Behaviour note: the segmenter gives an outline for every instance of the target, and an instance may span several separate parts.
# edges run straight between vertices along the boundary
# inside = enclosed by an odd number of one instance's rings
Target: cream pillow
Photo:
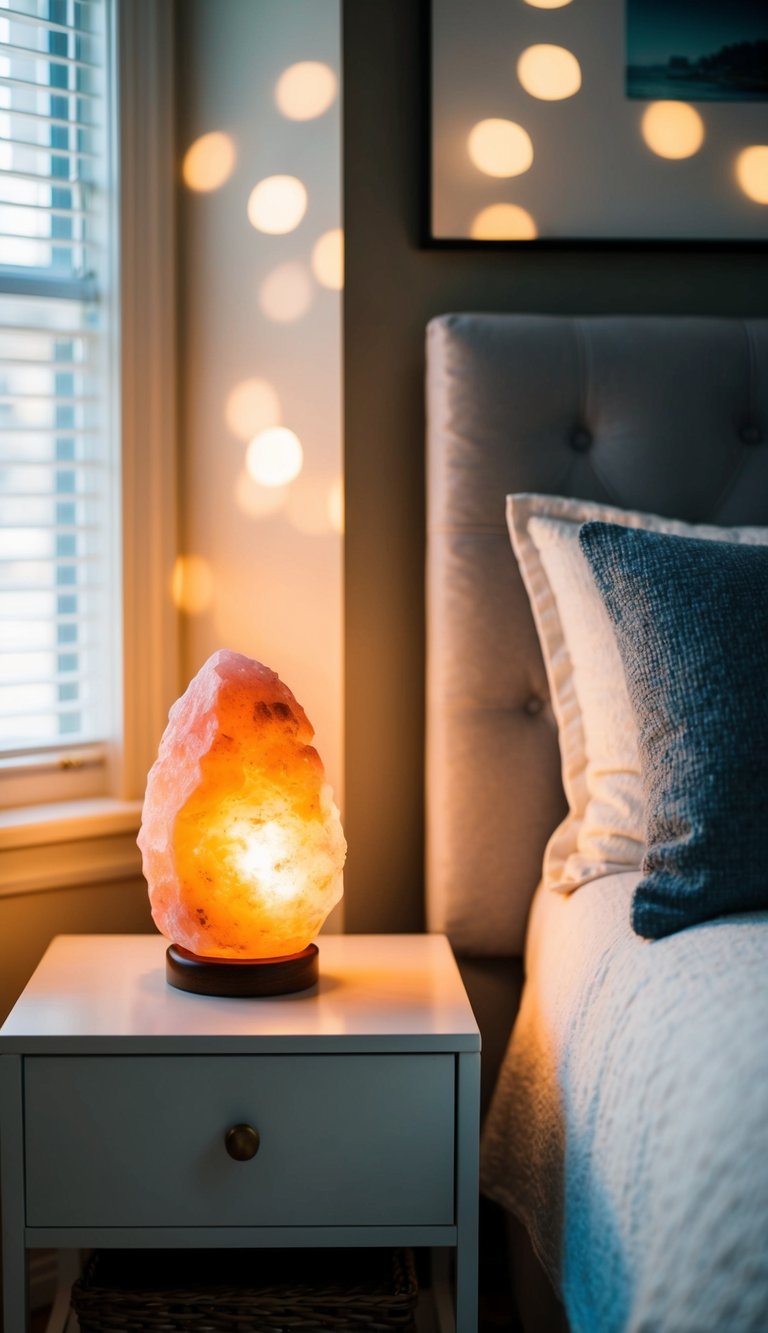
[[[506,512],[512,542],[530,599],[545,662],[553,709],[558,725],[563,781],[569,812],[546,846],[543,867],[544,882],[563,893],[609,873],[640,868],[645,848],[645,816],[635,718],[611,622],[579,544],[579,529],[584,522],[596,520],[673,535],[768,545],[768,528],[720,528],[710,525],[696,525],[580,500],[533,494],[509,495]]]

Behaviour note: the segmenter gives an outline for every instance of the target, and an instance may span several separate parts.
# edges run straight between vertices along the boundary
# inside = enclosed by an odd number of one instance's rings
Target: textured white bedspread
[[[640,940],[629,927],[629,904],[637,873],[596,880],[567,897],[540,889],[533,905],[526,955],[527,980],[521,1008],[485,1128],[482,1158],[483,1190],[522,1218],[565,1306],[573,1333],[768,1333],[768,912],[745,914],[702,925],[652,943]]]

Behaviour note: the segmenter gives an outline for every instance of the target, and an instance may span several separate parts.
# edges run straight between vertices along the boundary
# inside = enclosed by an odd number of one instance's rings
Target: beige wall
[[[312,249],[319,236],[340,226],[340,97],[321,116],[291,121],[276,108],[275,87],[281,74],[297,62],[322,62],[338,73],[340,59],[339,0],[185,0],[179,7],[179,156],[204,133],[227,133],[236,151],[236,165],[229,179],[217,190],[199,194],[183,186],[180,194],[181,408],[180,490],[183,551],[205,560],[211,577],[210,604],[184,618],[183,672],[187,680],[219,646],[238,650],[273,667],[293,690],[316,728],[316,742],[339,801],[341,794],[342,624],[342,540],[325,515],[325,493],[341,479],[340,293],[319,284],[311,268]],[[298,435],[306,452],[303,472],[279,497],[281,507],[264,515],[244,513],[235,496],[248,442],[235,434],[225,419],[227,398],[238,383],[253,378],[267,381],[279,398],[282,423]],[[299,178],[307,188],[308,206],[300,226],[286,235],[268,235],[253,228],[245,212],[250,191],[264,177],[287,174]],[[264,285],[284,266],[309,299],[306,312],[291,321],[271,318],[262,307]],[[250,488],[255,505],[276,497]]]
[[[146,885],[141,878],[105,883],[100,883],[0,897],[0,938],[3,942],[0,975],[0,1015],[3,1020],[54,936],[60,934],[95,933],[140,933],[154,930],[149,913]]]

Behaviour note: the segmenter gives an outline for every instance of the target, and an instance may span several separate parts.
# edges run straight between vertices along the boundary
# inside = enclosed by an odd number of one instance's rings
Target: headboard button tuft
[[[759,426],[753,423],[747,423],[742,426],[739,431],[739,437],[744,444],[749,445],[760,444],[762,437]]]
[[[543,700],[537,697],[533,696],[527,700],[524,706],[524,710],[528,715],[533,716],[539,713],[543,707]]]
[[[570,444],[573,449],[578,452],[585,452],[590,448],[593,439],[592,434],[586,427],[575,427],[570,434]]]

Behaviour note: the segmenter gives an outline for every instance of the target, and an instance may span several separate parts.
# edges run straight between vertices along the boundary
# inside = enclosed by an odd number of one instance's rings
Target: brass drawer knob
[[[258,1131],[248,1124],[238,1124],[228,1130],[225,1137],[225,1145],[227,1153],[236,1161],[247,1161],[251,1159],[257,1154],[260,1144],[260,1137]]]

